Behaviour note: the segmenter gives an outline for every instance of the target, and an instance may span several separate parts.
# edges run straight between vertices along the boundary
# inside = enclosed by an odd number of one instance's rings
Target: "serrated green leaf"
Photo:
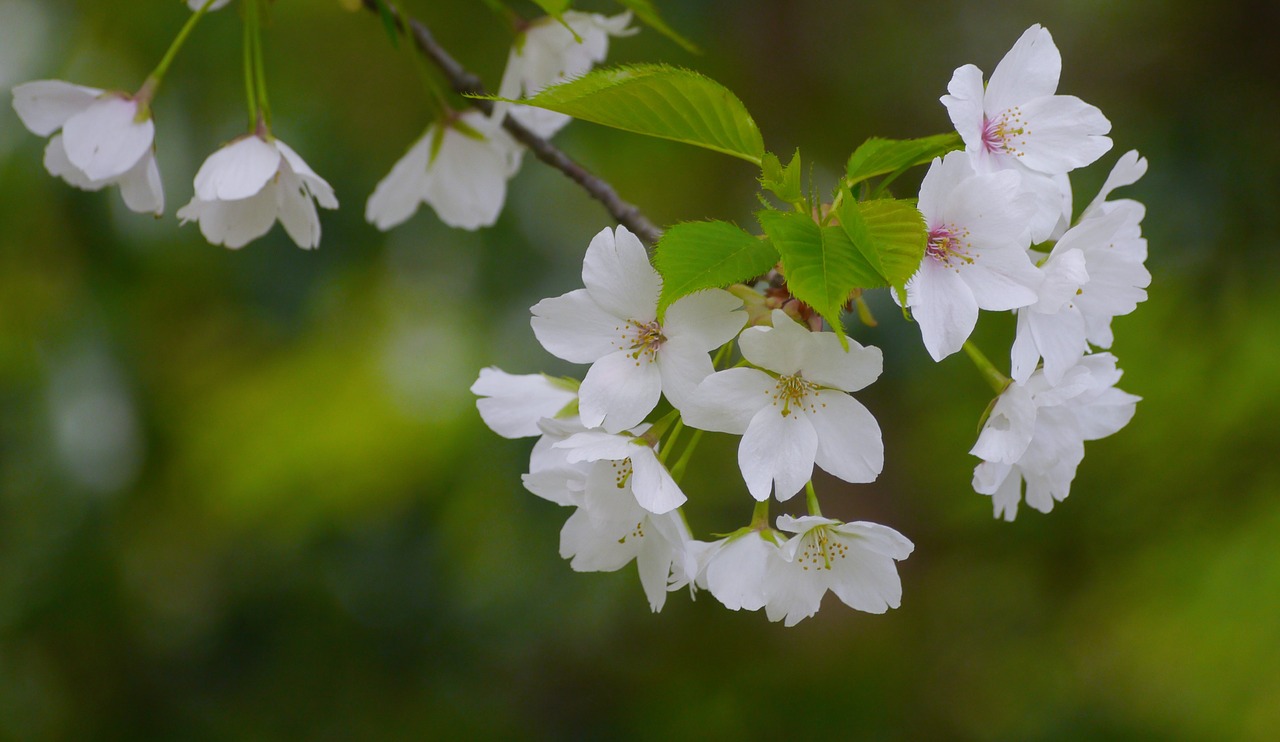
[[[669,26],[660,15],[653,3],[648,0],[618,0],[619,4],[633,12],[637,19],[671,40],[689,52],[695,54],[701,53],[697,46]]]
[[[761,187],[770,191],[788,204],[796,204],[803,201],[801,160],[798,148],[787,166],[782,165],[778,157],[772,153],[765,153],[762,163]]]
[[[696,72],[662,65],[635,65],[595,70],[577,79],[544,89],[532,98],[511,101],[560,112],[584,120],[644,135],[687,143],[741,158],[759,166],[765,148],[757,126],[739,99],[725,87]]]
[[[962,147],[963,142],[958,134],[952,133],[915,139],[899,140],[871,138],[858,147],[848,160],[846,171],[846,183],[850,186],[872,177],[900,172],[914,166],[930,162],[935,158]]]
[[[882,280],[881,285],[889,285],[901,293],[906,282],[919,268],[927,241],[927,228],[921,214],[911,202],[891,199],[882,199],[855,202],[850,192],[845,186],[842,198],[834,209],[841,228]]]
[[[661,316],[665,309],[680,298],[704,289],[728,286],[765,273],[777,263],[779,255],[768,240],[751,234],[728,222],[709,221],[681,223],[666,229],[655,249],[655,264],[664,281],[657,310]]]
[[[762,211],[756,216],[780,255],[790,294],[814,308],[833,327],[840,327],[840,311],[855,289],[884,285],[883,279],[856,247],[842,228],[833,226],[821,227],[807,215],[794,212]]]

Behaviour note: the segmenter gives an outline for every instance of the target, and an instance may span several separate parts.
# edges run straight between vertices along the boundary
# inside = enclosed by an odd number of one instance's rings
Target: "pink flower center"
[[[945,264],[950,265],[954,259],[968,263],[972,263],[974,258],[967,253],[973,247],[968,241],[968,231],[953,224],[943,224],[934,227],[930,230],[925,250],[926,256]]]
[[[629,320],[626,326],[616,328],[622,335],[616,346],[620,349],[633,351],[629,354],[636,360],[636,365],[640,365],[642,357],[648,362],[654,362],[660,348],[666,339],[663,335],[661,325],[655,320],[645,323],[634,320]]]
[[[984,115],[982,133],[983,147],[992,154],[1009,154],[1019,157],[1023,156],[1023,149],[1030,133],[1018,105],[1004,111],[993,120]]]

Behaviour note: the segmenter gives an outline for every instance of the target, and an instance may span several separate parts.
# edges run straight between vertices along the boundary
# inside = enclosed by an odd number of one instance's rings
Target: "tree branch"
[[[650,244],[656,243],[663,232],[655,225],[634,205],[621,198],[610,184],[575,161],[561,150],[529,130],[510,116],[506,116],[502,122],[503,128],[532,152],[537,159],[558,170],[582,187],[591,197],[601,202],[616,221]],[[439,44],[424,23],[391,7],[390,12],[400,30],[411,36],[418,50],[435,64],[444,74],[453,90],[461,95],[489,95],[481,79],[466,69]],[[472,104],[485,114],[492,114],[494,107],[493,101],[472,99]],[[364,8],[380,15],[379,0],[362,0]]]

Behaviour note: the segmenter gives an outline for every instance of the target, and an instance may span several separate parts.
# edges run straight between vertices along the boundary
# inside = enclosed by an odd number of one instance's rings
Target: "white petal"
[[[505,131],[491,126],[483,116],[463,116],[465,122],[485,135],[485,140],[477,140],[462,134],[453,128],[447,128],[439,150],[424,182],[422,190],[423,199],[433,207],[442,222],[452,227],[473,230],[495,223],[504,205],[508,179],[515,170],[517,146]]]
[[[93,180],[106,180],[116,178],[133,168],[151,149],[154,139],[154,122],[150,117],[141,122],[135,121],[137,106],[134,101],[112,96],[96,99],[90,106],[67,119],[62,130],[68,157],[73,164]]]
[[[615,351],[595,361],[585,376],[579,390],[579,406],[581,419],[589,427],[602,427],[611,434],[633,427],[644,420],[657,404],[661,396],[662,380],[658,365],[643,354],[636,358],[633,351]]]
[[[1097,440],[1112,435],[1127,425],[1134,415],[1136,403],[1142,398],[1111,387],[1090,404],[1075,409],[1080,432],[1084,440]]]
[[[666,341],[660,348],[656,359],[661,378],[661,386],[662,392],[675,408],[682,410],[691,405],[698,385],[715,370],[707,350],[693,338],[680,338]]]
[[[584,259],[582,276],[585,287],[597,304],[616,317],[647,323],[655,319],[661,279],[650,263],[644,247],[637,237],[620,225],[615,234],[607,228],[596,235],[588,246]]]
[[[204,161],[195,178],[195,196],[204,201],[231,201],[245,199],[260,193],[277,172],[281,162],[281,154],[277,149],[256,136],[245,136],[221,148]]]
[[[1029,244],[1024,236],[1028,222],[1036,210],[1035,197],[1022,189],[1022,177],[1016,172],[1008,170],[973,176],[962,181],[949,191],[943,201],[941,213],[935,218],[964,230],[966,247],[976,253],[991,247],[1010,247],[1027,248]],[[950,157],[960,153],[950,153]]]
[[[621,348],[627,327],[624,322],[602,310],[591,298],[586,289],[579,289],[557,297],[542,300],[532,307],[531,325],[537,339],[547,351],[564,360],[574,363],[590,363]]]
[[[684,423],[688,426],[703,430],[736,434],[740,435],[746,432],[751,420],[759,409],[772,405],[777,381],[760,370],[748,368],[735,368],[711,374],[697,387],[693,399],[681,410]]]
[[[767,499],[772,488],[780,501],[788,499],[801,489],[811,477],[818,446],[818,436],[808,418],[794,411],[784,417],[774,405],[762,409],[753,416],[739,446],[738,461],[745,481],[752,496],[761,501]]]
[[[1040,356],[1031,327],[1031,317],[1033,313],[1030,309],[1021,309],[1017,313],[1015,337],[1011,347],[1011,369],[1010,376],[1016,383],[1023,384],[1029,380],[1039,364]]]
[[[333,209],[337,208],[338,204],[332,188],[325,180],[315,173],[305,161],[291,148],[282,140],[274,139],[272,143],[278,150],[294,173],[301,181],[309,193],[322,208]]]
[[[1088,350],[1083,319],[1079,312],[1069,308],[1052,315],[1031,312],[1030,327],[1037,347],[1044,361],[1044,375],[1051,384],[1056,384],[1061,380],[1064,373],[1073,366]]]
[[[941,97],[941,101],[946,108],[953,125],[962,138],[971,157],[978,153],[985,153],[983,138],[984,113],[983,104],[985,95],[982,70],[971,64],[967,64],[955,70],[947,88],[949,94]]]
[[[660,515],[669,512],[682,505],[687,499],[667,470],[657,459],[652,449],[642,446],[636,446],[637,451],[631,458],[633,470],[632,491],[637,503],[647,511]]]
[[[863,346],[850,338],[846,338],[850,348],[846,351],[842,348],[834,332],[808,333],[809,339],[801,350],[801,366],[804,379],[819,385],[849,392],[860,390],[874,382],[883,371],[883,354],[880,348],[873,346]]]
[[[522,475],[522,484],[530,493],[561,506],[577,506],[582,504],[583,473],[575,469],[543,469]]]
[[[178,216],[182,221],[198,220],[202,234],[213,244],[220,244],[233,249],[239,248],[269,231],[276,218],[276,200],[274,192],[269,189],[255,197],[233,201],[203,201],[196,198],[178,211]]]
[[[40,136],[47,136],[62,127],[70,117],[89,107],[103,92],[99,89],[76,85],[58,80],[43,80],[21,84],[12,89],[14,108],[24,125],[33,133]]]
[[[729,610],[757,610],[765,605],[765,575],[770,560],[778,557],[778,546],[760,537],[759,532],[754,531],[729,539],[715,554],[706,566],[705,577],[707,589]]]
[[[586,508],[579,508],[565,523],[560,536],[560,553],[563,558],[571,558],[570,568],[582,572],[601,571],[606,572],[619,570],[634,558],[640,547],[639,539],[631,538],[629,525],[593,519]]]
[[[986,89],[985,107],[988,112],[995,114],[1033,99],[1054,94],[1058,86],[1061,69],[1061,56],[1048,30],[1037,24],[1027,29],[993,71]]]
[[[1051,175],[1063,173],[1093,163],[1111,148],[1112,140],[1104,135],[1110,131],[1111,125],[1099,109],[1073,96],[1060,96],[1055,95],[1037,99],[1020,106],[1028,131],[1025,144],[1019,144],[1018,162],[1030,169]]]
[[[71,163],[67,157],[61,133],[51,138],[45,148],[44,165],[50,174],[61,178],[69,184],[80,189],[90,191],[96,191],[107,185],[109,181],[93,181]]]
[[[770,559],[766,571],[766,614],[770,621],[784,620],[785,626],[792,627],[802,620],[816,614],[826,591],[825,581],[820,581],[812,571],[804,572],[798,564],[780,559]],[[804,535],[796,535],[783,549],[802,538]]]
[[[676,555],[673,545],[657,533],[646,530],[636,557],[637,568],[643,590],[653,612],[659,612],[665,604],[667,593],[667,585],[673,561]]]
[[[934,159],[921,184],[918,201],[918,209],[925,217],[926,221],[930,227],[953,219],[945,210],[952,193],[956,191],[962,183],[975,175],[970,159],[964,151],[954,151],[943,157]]]
[[[726,291],[719,289],[710,289],[683,297],[671,305],[666,311],[662,326],[663,335],[671,340],[685,340],[698,345],[704,352],[716,349],[733,339],[746,324],[747,316],[741,299]]]
[[[926,257],[917,273],[907,284],[908,302],[913,317],[920,326],[924,345],[934,360],[939,361],[959,350],[977,325],[978,307],[971,290],[954,269]]]
[[[320,239],[321,227],[315,204],[299,177],[291,169],[286,162],[281,167],[274,188],[277,205],[278,218],[288,234],[298,246],[304,249],[311,249],[317,247]]]
[[[1044,278],[1039,287],[1039,301],[1033,306],[1036,313],[1056,313],[1077,297],[1090,278],[1086,268],[1086,258],[1084,252],[1080,249],[1072,247],[1074,238],[1065,237],[1055,245],[1053,252],[1041,267]],[[1067,235],[1080,234],[1079,230],[1073,230]]]
[[[981,252],[981,258],[972,263],[963,263],[957,266],[960,276],[970,288],[979,309],[991,311],[1004,311],[1031,305],[1038,301],[1038,289],[1043,280],[1043,275],[1032,263],[1025,249],[1015,247],[987,248]]]
[[[554,417],[576,398],[576,393],[541,374],[513,375],[492,367],[481,369],[478,379],[470,388],[470,392],[480,397],[476,403],[482,419],[493,431],[506,438],[519,438],[541,435],[537,420],[546,417]]]
[[[419,139],[376,186],[366,205],[365,218],[379,229],[385,231],[406,221],[415,213],[421,200],[430,158],[430,142],[435,130],[434,125]]]
[[[154,155],[149,152],[129,171],[120,177],[117,182],[127,207],[137,213],[150,213],[160,216],[164,209],[164,196],[158,168]]]
[[[1026,387],[1019,384],[1012,384],[1000,395],[992,409],[975,444],[968,453],[985,460],[1009,464],[1016,463],[1025,451],[1035,431],[1036,405]]]
[[[1148,168],[1147,159],[1140,157],[1136,150],[1130,150],[1119,158],[1096,197],[1085,210],[1082,215],[1082,220],[1101,209],[1107,198],[1114,189],[1134,184],[1145,174]]]
[[[874,481],[882,471],[884,462],[884,449],[881,431],[873,415],[859,402],[843,392],[824,391],[816,395],[817,410],[807,414],[817,436],[816,464],[828,473],[850,483],[868,483]]]
[[[753,364],[784,375],[793,375],[802,370],[809,343],[813,342],[809,330],[802,327],[780,309],[774,309],[771,315],[773,327],[748,327],[739,337],[739,347],[744,357]]]

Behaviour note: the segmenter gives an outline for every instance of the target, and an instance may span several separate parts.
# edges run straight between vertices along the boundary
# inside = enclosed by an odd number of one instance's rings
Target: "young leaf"
[[[915,166],[929,162],[935,158],[962,147],[963,142],[958,134],[951,133],[916,139],[898,140],[871,138],[858,147],[848,160],[846,172],[846,183],[851,186],[861,181],[876,176],[899,172]]]
[[[739,99],[719,83],[690,70],[650,64],[598,69],[571,81],[544,89],[532,98],[511,101],[560,112],[584,120],[644,135],[687,143],[741,158],[759,166],[765,148],[757,126]]]
[[[730,223],[721,221],[679,223],[666,230],[655,248],[655,264],[663,279],[658,309],[660,317],[667,307],[680,298],[704,289],[727,286],[766,273],[778,262],[778,254],[768,240],[750,234]]]
[[[835,210],[840,226],[853,244],[886,284],[902,292],[906,282],[919,268],[927,241],[927,229],[922,216],[913,204],[908,201],[881,199],[859,202],[854,201],[849,189],[845,186],[842,198]]]
[[[834,327],[840,327],[840,311],[854,289],[882,286],[885,282],[840,227],[818,225],[808,215],[794,212],[762,211],[757,213],[757,218],[780,255],[791,294],[812,307]]]
[[[659,14],[653,3],[648,0],[618,0],[619,4],[631,10],[638,19],[642,22],[668,38],[689,52],[695,54],[701,53],[697,46],[670,27]]]
[[[782,200],[789,204],[795,204],[803,202],[803,196],[801,180],[802,172],[800,155],[798,148],[790,162],[784,167],[778,157],[772,153],[765,153],[762,164],[761,186],[765,189],[771,191]]]

